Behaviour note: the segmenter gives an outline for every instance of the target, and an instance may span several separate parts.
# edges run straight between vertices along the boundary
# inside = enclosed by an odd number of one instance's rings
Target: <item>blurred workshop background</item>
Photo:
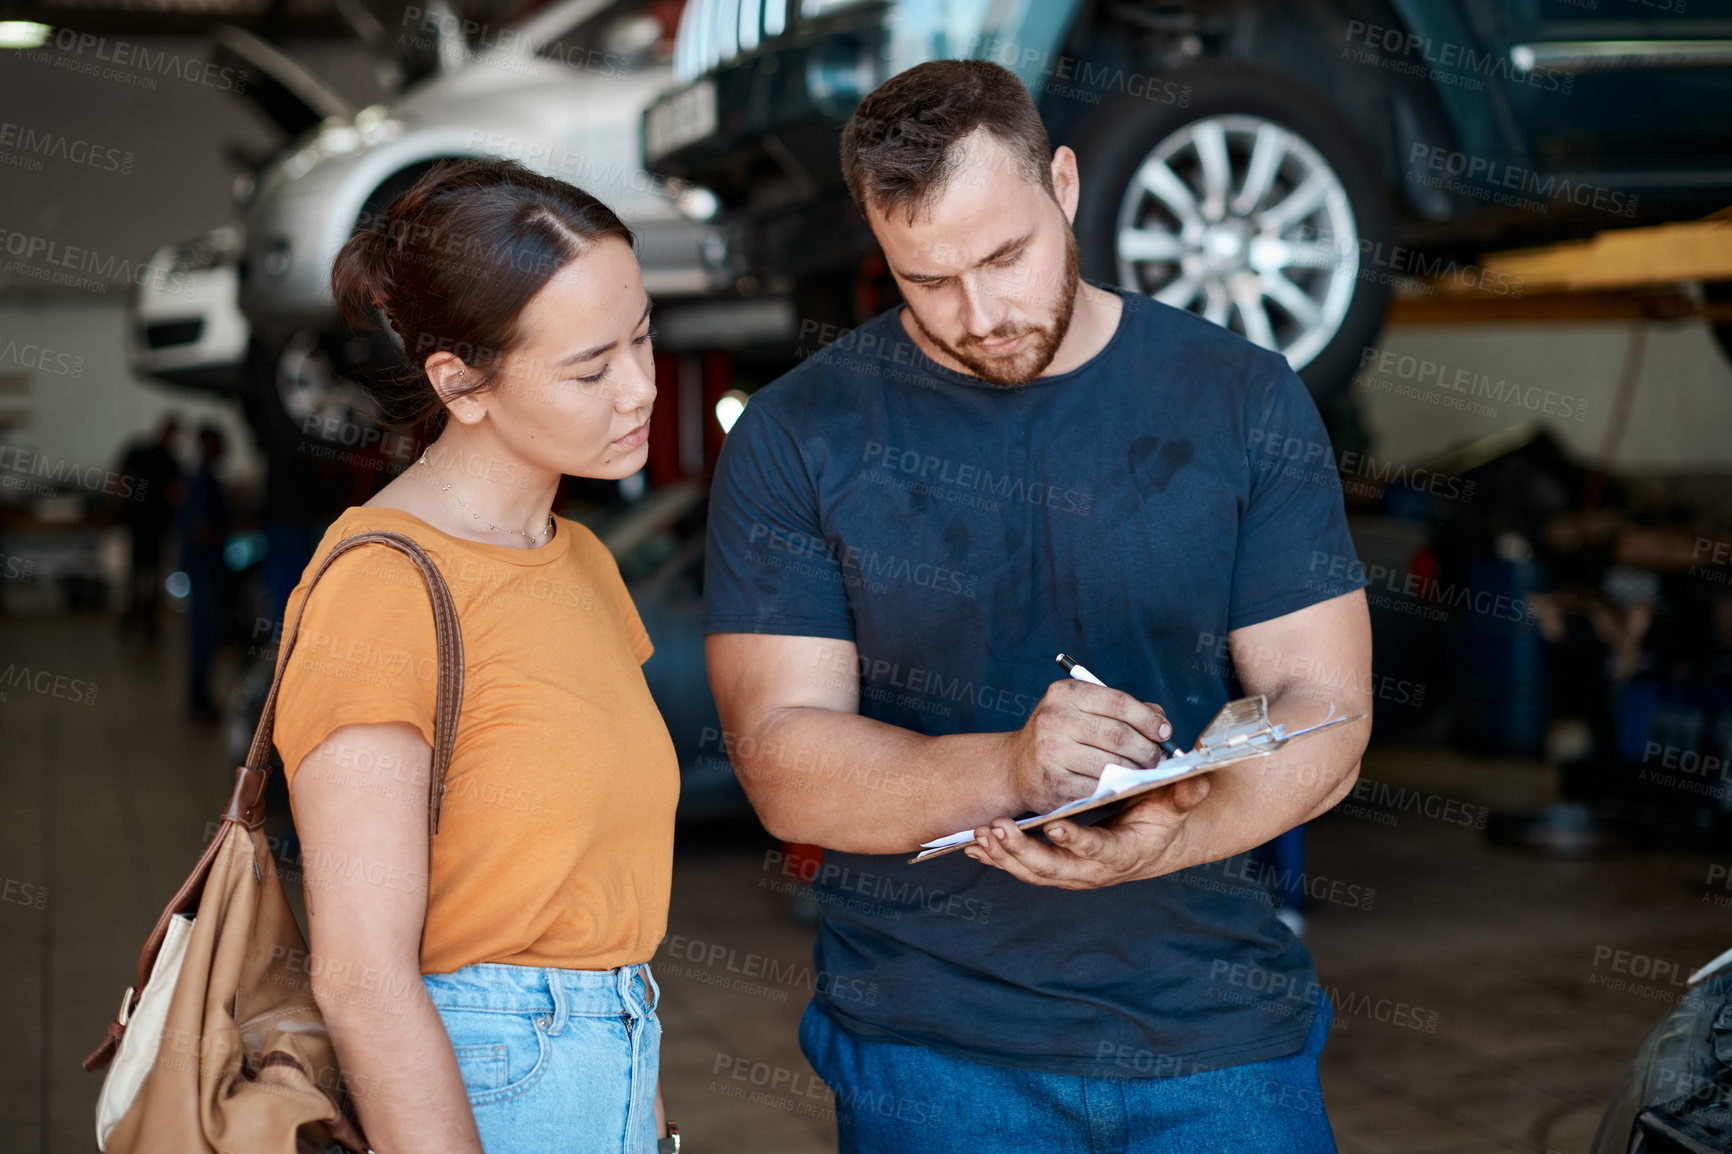
[[[1343,1152],[1592,1151],[1729,1149],[1732,1017],[1708,969],[1732,938],[1732,0],[786,0],[0,0],[0,983],[0,1150],[88,1151],[99,1078],[77,1067],[113,1012],[140,942],[211,832],[268,684],[283,603],[328,522],[416,459],[422,431],[387,428],[363,384],[395,355],[386,339],[344,332],[328,296],[330,261],[345,237],[442,157],[506,155],[585,187],[631,224],[656,312],[657,415],[647,469],[621,483],[567,480],[559,509],[591,526],[615,553],[658,648],[645,670],[683,761],[671,931],[654,963],[665,991],[663,1079],[670,1110],[707,1151],[833,1150],[835,1103],[799,1054],[794,1026],[811,991],[814,848],[777,844],[757,824],[729,767],[703,670],[700,622],[707,478],[729,427],[758,387],[899,299],[839,176],[838,131],[861,96],[927,58],[990,58],[1018,72],[1083,175],[1076,231],[1084,275],[1190,309],[1288,357],[1326,415],[1335,454],[1262,443],[1267,463],[1341,475],[1375,630],[1376,729],[1359,786],[1269,878],[1273,897],[1304,935],[1341,1018],[1322,1061],[1329,1107]],[[280,787],[267,825],[293,891],[298,848]],[[1664,1018],[1668,1064],[1637,1053]]]

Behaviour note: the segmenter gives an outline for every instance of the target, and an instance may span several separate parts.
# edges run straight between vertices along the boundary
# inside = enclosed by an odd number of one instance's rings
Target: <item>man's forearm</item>
[[[1188,815],[1181,831],[1162,858],[1161,874],[1223,859],[1250,850],[1328,811],[1353,789],[1369,729],[1362,723],[1349,723],[1307,738],[1269,755],[1226,766],[1209,774],[1210,794]],[[1290,712],[1278,698],[1269,705],[1272,718]],[[1287,722],[1290,729],[1315,722]]]
[[[777,838],[855,853],[901,853],[932,839],[1018,810],[1006,754],[1011,733],[928,736],[854,714],[814,707],[787,707],[767,713],[752,733],[729,737],[732,762],[766,828]]]

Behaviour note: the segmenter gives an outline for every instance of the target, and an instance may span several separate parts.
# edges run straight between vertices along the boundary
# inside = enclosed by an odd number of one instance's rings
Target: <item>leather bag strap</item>
[[[424,549],[407,535],[386,531],[373,531],[350,536],[334,546],[308,582],[308,589],[294,623],[282,642],[281,653],[245,763],[236,770],[236,786],[223,817],[255,829],[263,823],[263,790],[269,775],[276,705],[282,678],[297,640],[302,617],[319,580],[337,559],[352,549],[371,544],[384,544],[406,555],[415,564],[427,586],[433,608],[437,654],[437,683],[429,815],[429,835],[438,834],[447,771],[453,754],[456,729],[462,705],[464,672],[462,639],[454,602],[442,575]]]
[[[275,673],[244,764],[237,768],[233,791],[222,817],[224,823],[160,915],[139,956],[136,986],[128,990],[121,1009],[100,1046],[82,1061],[87,1072],[108,1065],[124,1033],[126,1020],[149,978],[173,917],[194,911],[231,822],[254,831],[264,822],[263,788],[268,781],[277,696],[307,605],[320,578],[339,557],[358,546],[382,544],[404,554],[415,564],[427,586],[433,608],[437,654],[436,702],[429,804],[429,836],[438,834],[447,771],[453,754],[455,734],[462,705],[464,674],[462,638],[454,602],[442,575],[424,549],[409,536],[389,531],[373,531],[349,536],[334,546],[308,582],[308,589],[294,623],[283,640]]]

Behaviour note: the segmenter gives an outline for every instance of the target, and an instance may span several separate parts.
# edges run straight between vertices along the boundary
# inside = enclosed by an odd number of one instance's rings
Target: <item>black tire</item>
[[[1126,287],[1120,275],[1115,247],[1119,208],[1144,158],[1179,130],[1213,116],[1240,115],[1269,120],[1307,142],[1335,174],[1347,196],[1361,252],[1386,251],[1392,223],[1388,192],[1371,152],[1324,96],[1286,76],[1261,67],[1226,61],[1202,61],[1173,77],[1191,90],[1184,105],[1131,96],[1116,97],[1091,114],[1069,141],[1079,160],[1080,193],[1074,228],[1082,274],[1090,279]],[[1320,408],[1326,408],[1345,390],[1358,364],[1363,348],[1374,340],[1386,312],[1389,278],[1361,260],[1351,297],[1333,335],[1318,351],[1296,367]]]
[[[400,440],[389,432],[369,389],[369,379],[394,352],[377,334],[342,335],[306,328],[285,339],[268,343],[255,339],[249,347],[244,409],[266,454],[298,454],[333,460],[349,460]],[[321,385],[310,390],[295,383],[291,366],[302,364]]]

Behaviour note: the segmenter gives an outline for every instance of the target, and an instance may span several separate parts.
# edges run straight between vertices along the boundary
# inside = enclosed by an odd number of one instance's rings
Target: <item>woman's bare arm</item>
[[[421,980],[419,949],[427,901],[429,861],[428,802],[431,750],[416,728],[404,723],[349,725],[336,730],[303,760],[290,786],[301,844],[311,955],[309,976],[370,1145],[377,1154],[482,1154],[482,1147],[450,1040]]]

